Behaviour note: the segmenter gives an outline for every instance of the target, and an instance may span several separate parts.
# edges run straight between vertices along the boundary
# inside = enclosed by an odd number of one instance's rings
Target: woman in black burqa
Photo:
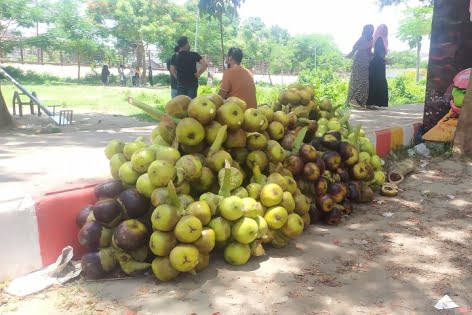
[[[388,27],[384,24],[382,24],[377,27],[373,37],[374,43],[374,53],[369,69],[369,94],[367,104],[369,107],[373,106],[388,107],[388,85],[386,77],[386,56],[388,49]]]

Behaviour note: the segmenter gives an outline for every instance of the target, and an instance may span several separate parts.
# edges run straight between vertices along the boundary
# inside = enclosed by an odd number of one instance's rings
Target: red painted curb
[[[389,154],[391,150],[391,133],[390,129],[383,129],[385,130],[380,130],[375,132],[376,136],[376,150],[378,155],[380,156],[384,156]]]
[[[75,223],[77,214],[81,208],[89,204],[93,204],[97,201],[93,190],[96,185],[89,185],[89,187],[50,193],[41,200],[36,203],[36,212],[38,228],[38,235],[42,264],[47,265],[55,261],[58,255],[64,247],[69,245],[74,248],[74,258],[79,259],[84,252],[84,248],[78,243],[77,234],[79,230]]]

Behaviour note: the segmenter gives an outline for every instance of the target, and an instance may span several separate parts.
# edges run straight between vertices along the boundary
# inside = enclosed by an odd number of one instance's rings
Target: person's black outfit
[[[166,62],[167,70],[169,71],[171,79],[171,97],[173,98],[178,95],[178,81],[170,72],[171,61],[174,57],[175,59],[175,53],[169,60],[168,58]]]
[[[175,66],[177,70],[178,84],[178,95],[186,95],[194,99],[197,95],[198,85],[198,79],[194,76],[197,72],[196,63],[202,59],[201,55],[195,52],[184,51],[180,51],[172,56],[171,64]]]
[[[373,105],[381,107],[388,107],[388,85],[386,77],[386,63],[385,58],[386,52],[382,38],[379,38],[374,45],[374,55],[369,68],[369,94],[367,102],[367,105]]]

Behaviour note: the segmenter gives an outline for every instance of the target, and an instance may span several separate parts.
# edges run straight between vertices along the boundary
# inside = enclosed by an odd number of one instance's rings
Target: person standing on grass
[[[171,66],[170,68],[172,76],[178,80],[178,95],[186,95],[193,99],[197,96],[198,86],[198,79],[208,66],[207,61],[202,58],[198,53],[190,51],[190,45],[187,37],[183,36],[177,41],[179,50],[173,57],[171,61]],[[196,66],[197,62],[201,65],[198,71]]]
[[[135,69],[131,66],[133,65],[130,65],[129,72],[129,77],[131,86],[135,86]]]
[[[388,83],[386,77],[386,56],[388,49],[388,27],[384,24],[382,24],[377,27],[373,37],[374,45],[374,53],[369,69],[369,91],[367,103],[369,109],[378,109],[373,106],[388,107]]]
[[[141,72],[139,67],[136,67],[135,72],[135,86],[139,86],[140,84],[140,82]]]
[[[257,108],[256,88],[252,73],[241,64],[243,57],[243,53],[241,49],[233,47],[229,49],[226,61],[228,69],[224,72],[220,87],[219,95],[224,99],[232,96],[237,97],[246,102],[248,108]]]
[[[101,72],[101,80],[103,84],[107,86],[109,84],[109,80],[110,72],[108,66],[109,65],[103,65]]]
[[[345,57],[353,59],[353,63],[351,73],[349,84],[348,95],[346,103],[347,106],[352,105],[366,107],[368,95],[369,95],[369,65],[372,53],[373,40],[374,26],[370,24],[364,26],[361,37],[359,39],[355,44],[351,52]]]
[[[171,70],[171,61],[179,51],[179,47],[175,45],[174,50],[174,54],[171,58],[167,59],[166,63],[167,69],[168,70],[170,75],[171,91],[171,98],[173,98],[177,96],[178,90],[178,82],[177,78],[172,75]]]
[[[148,76],[150,85],[152,86],[154,85],[153,78],[152,68],[151,65],[149,65],[148,70]]]
[[[120,81],[120,85],[123,86],[125,85],[125,80],[124,65],[120,64],[119,68],[118,69],[119,77]]]

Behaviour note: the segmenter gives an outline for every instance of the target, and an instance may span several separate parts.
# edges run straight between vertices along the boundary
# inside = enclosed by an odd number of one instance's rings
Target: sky
[[[403,43],[396,38],[399,21],[402,17],[402,12],[406,8],[404,5],[396,7],[390,7],[380,10],[375,0],[292,0],[288,1],[276,0],[245,0],[238,12],[243,19],[253,16],[260,17],[266,25],[271,26],[277,24],[286,29],[293,35],[308,33],[330,33],[343,53],[349,53],[353,45],[360,36],[364,24],[372,24],[376,26],[383,23],[389,27],[389,50],[399,51],[409,49],[408,45]],[[423,43],[423,53],[429,52],[429,44],[426,39]],[[414,0],[408,4],[414,5],[418,3]]]
[[[292,0],[288,1],[278,0],[245,0],[239,11],[239,15],[243,20],[249,17],[260,17],[267,26],[278,25],[286,29],[293,35],[311,33],[326,33],[331,35],[343,53],[349,53],[360,35],[365,24],[372,24],[376,26],[380,24],[386,24],[389,28],[389,51],[396,51],[409,50],[409,46],[396,38],[399,23],[407,6],[402,5],[380,9],[376,0]],[[425,37],[422,48],[422,55],[427,55],[429,51],[429,42]],[[419,5],[419,0],[408,0],[408,6],[414,6]],[[182,4],[187,0],[173,0],[178,4]]]

